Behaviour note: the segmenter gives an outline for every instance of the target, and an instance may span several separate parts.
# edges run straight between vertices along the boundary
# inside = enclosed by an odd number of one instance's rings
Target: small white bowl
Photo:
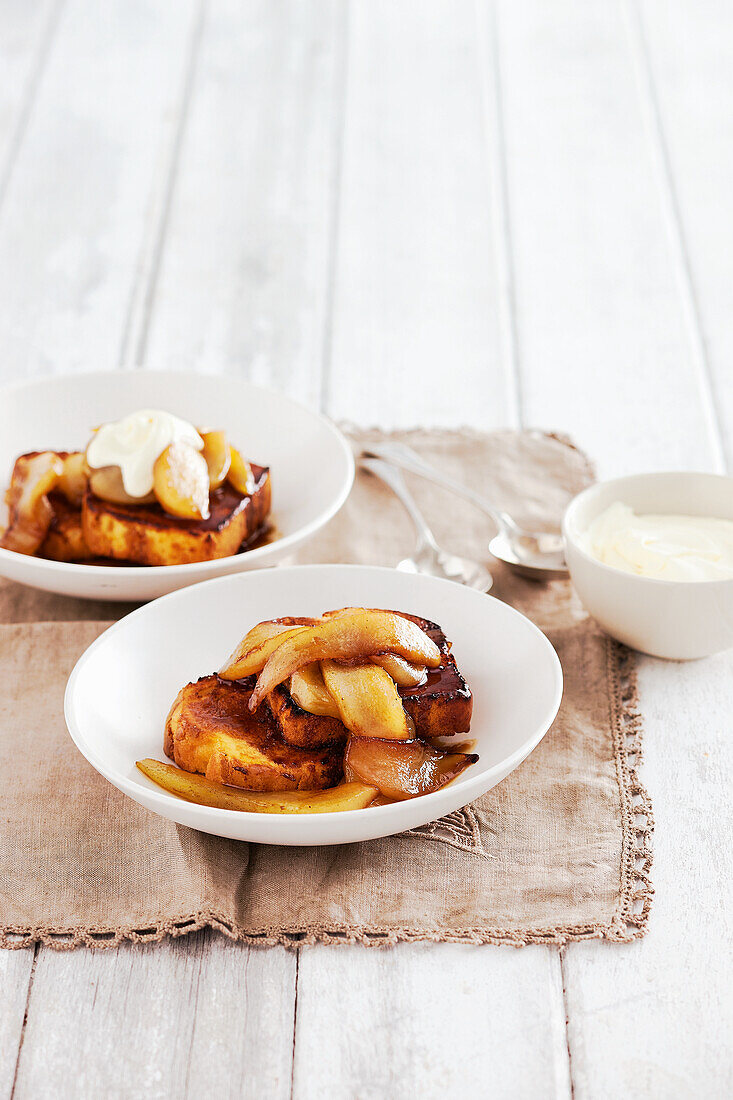
[[[634,475],[593,485],[578,495],[569,505],[563,521],[566,555],[572,581],[586,609],[611,636],[631,647],[654,656],[681,660],[699,658],[733,647],[733,579],[690,582],[660,580],[631,574],[598,562],[581,548],[579,540],[594,519],[610,505],[620,501],[640,513],[697,515],[733,520],[733,477],[693,472],[665,472]]]

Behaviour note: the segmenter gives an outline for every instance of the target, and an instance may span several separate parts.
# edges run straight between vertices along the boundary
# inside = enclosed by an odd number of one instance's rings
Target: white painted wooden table
[[[214,0],[0,0],[0,380],[117,364],[122,369],[188,366],[274,384],[338,417],[385,425],[539,425],[568,432],[597,459],[601,475],[656,468],[725,469],[733,453],[733,10],[728,0]],[[0,952],[0,1095],[19,1097],[513,1097],[721,1097],[731,1094],[731,654],[684,665],[642,661],[647,783],[656,807],[655,900],[649,936],[631,947],[589,942],[562,949],[437,946],[249,950],[207,933],[149,948],[56,953],[48,949]]]

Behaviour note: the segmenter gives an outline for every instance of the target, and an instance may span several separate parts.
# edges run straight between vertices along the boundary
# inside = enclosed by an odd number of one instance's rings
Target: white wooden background
[[[269,382],[337,417],[382,424],[538,425],[569,432],[597,459],[601,475],[656,468],[729,469],[733,450],[733,12],[729,0],[39,0],[0,0],[0,380],[112,365],[125,369],[187,366]],[[655,902],[648,938],[629,947],[590,942],[561,949],[434,946],[249,950],[207,933],[149,948],[59,953],[44,949],[0,953],[0,1095],[18,1097],[403,1097],[719,1097],[731,1095],[731,654],[683,665],[643,660],[641,678],[646,728],[646,780],[656,807]]]

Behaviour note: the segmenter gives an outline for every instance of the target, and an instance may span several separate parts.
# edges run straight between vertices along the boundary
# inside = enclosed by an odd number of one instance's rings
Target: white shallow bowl
[[[346,440],[330,421],[278,393],[233,378],[180,372],[114,371],[45,378],[0,390],[0,487],[8,485],[15,458],[23,452],[42,449],[77,450],[86,446],[93,426],[144,407],[163,408],[194,423],[223,429],[247,458],[271,468],[273,500],[272,517],[281,537],[272,543],[217,561],[158,567],[95,566],[47,561],[0,548],[0,575],[34,587],[70,596],[131,601],[149,600],[198,581],[275,563],[309,539],[337,513],[349,494],[354,474],[354,460]]]
[[[416,827],[459,808],[497,784],[532,751],[554,720],[563,690],[560,663],[549,641],[528,619],[498,600],[451,582],[374,567],[325,565],[284,568],[218,579],[172,594],[128,615],[97,639],[80,659],[69,678],[65,699],[65,717],[73,740],[86,759],[117,788],[158,814],[201,831],[246,841],[292,845],[332,844],[365,840]],[[247,630],[260,620],[287,615],[311,615],[348,605],[393,608],[418,614],[439,623],[453,642],[456,659],[475,696],[472,729],[480,759],[451,784],[437,792],[397,804],[346,812],[299,815],[256,814],[199,806],[170,795],[145,778],[135,767],[136,760],[148,757],[163,759],[163,731],[166,714],[182,685],[218,668]]]
[[[733,579],[696,582],[667,581],[633,575],[601,563],[581,549],[579,539],[598,515],[615,502],[622,502],[640,513],[704,516],[733,520],[733,478],[713,474],[689,472],[665,472],[635,475],[593,485],[578,495],[566,510],[563,525],[566,547],[566,557],[573,583],[585,607],[607,633],[626,645],[652,655],[670,659],[690,659],[703,657],[733,646]]]

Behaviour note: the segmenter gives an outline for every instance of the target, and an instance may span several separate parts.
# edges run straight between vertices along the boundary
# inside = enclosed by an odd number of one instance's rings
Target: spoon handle
[[[439,550],[433,533],[408,489],[400,470],[379,458],[373,458],[361,457],[360,466],[367,470],[388,485],[401,502],[410,516],[421,541],[434,549]]]
[[[495,508],[479,494],[468,487],[443,474],[426,462],[404,443],[374,443],[367,446],[362,452],[362,461],[374,457],[415,474],[462,497],[472,503],[492,519],[501,532],[517,532],[517,525],[507,513]]]

